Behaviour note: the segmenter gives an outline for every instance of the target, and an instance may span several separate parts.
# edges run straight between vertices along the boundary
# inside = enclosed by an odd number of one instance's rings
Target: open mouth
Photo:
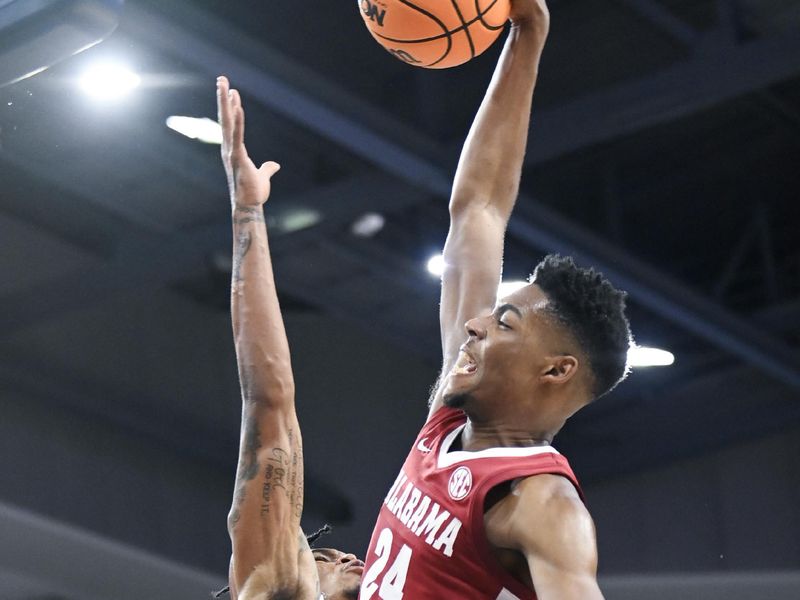
[[[354,564],[350,566],[349,566],[344,570],[347,572],[354,572],[360,575],[363,574],[364,567],[363,564]]]
[[[469,375],[475,373],[477,369],[477,365],[473,358],[462,349],[459,354],[457,361],[452,370],[452,373],[456,375]]]

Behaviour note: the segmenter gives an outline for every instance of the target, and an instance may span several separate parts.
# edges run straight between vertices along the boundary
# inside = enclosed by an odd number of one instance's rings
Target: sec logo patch
[[[455,500],[462,500],[469,494],[472,484],[472,475],[469,468],[462,466],[453,471],[449,481],[448,490],[450,497]]]

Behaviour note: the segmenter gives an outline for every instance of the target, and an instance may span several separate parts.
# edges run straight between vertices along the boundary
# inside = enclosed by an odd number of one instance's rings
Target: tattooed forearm
[[[246,206],[238,204],[234,204],[234,213],[233,222],[236,224],[244,224],[254,222],[264,223],[265,220],[262,206]]]
[[[238,282],[242,281],[241,270],[243,260],[251,248],[252,242],[252,237],[249,231],[239,232],[236,238],[233,260],[232,278],[234,282]]]
[[[238,225],[254,222],[260,223],[264,223],[265,219],[263,215],[258,216],[246,217],[238,218],[234,218],[233,222]]]
[[[245,213],[254,215],[258,214],[263,215],[263,210],[262,206],[251,206],[234,203],[234,211],[237,212]]]

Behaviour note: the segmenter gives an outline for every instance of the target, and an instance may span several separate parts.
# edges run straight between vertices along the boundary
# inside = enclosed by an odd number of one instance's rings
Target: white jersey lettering
[[[384,504],[392,514],[396,516],[400,523],[416,536],[423,537],[425,542],[448,557],[452,557],[455,544],[462,527],[462,522],[440,506],[413,484],[402,470],[398,477],[384,500]],[[383,552],[378,552],[379,557]]]

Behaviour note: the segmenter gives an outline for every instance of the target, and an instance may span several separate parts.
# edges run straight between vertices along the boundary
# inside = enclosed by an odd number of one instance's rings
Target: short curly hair
[[[547,310],[574,336],[586,355],[593,378],[592,392],[593,398],[599,398],[613,389],[628,374],[627,353],[632,340],[629,322],[625,314],[627,293],[617,289],[600,273],[591,268],[579,268],[572,258],[548,254],[536,267],[529,280],[544,292],[548,299]]]

